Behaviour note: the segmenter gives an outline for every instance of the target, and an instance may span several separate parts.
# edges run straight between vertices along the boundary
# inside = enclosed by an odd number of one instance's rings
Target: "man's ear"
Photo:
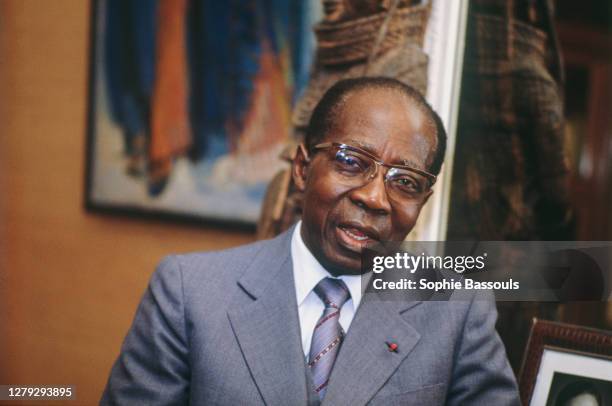
[[[309,160],[307,152],[304,144],[299,144],[292,165],[292,175],[293,181],[297,189],[301,192],[305,191],[306,182]]]

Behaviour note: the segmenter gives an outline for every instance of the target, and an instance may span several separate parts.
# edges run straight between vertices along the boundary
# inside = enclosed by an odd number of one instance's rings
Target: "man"
[[[494,329],[496,313],[492,300],[471,300],[451,302],[415,302],[379,300],[371,294],[362,295],[360,282],[361,252],[364,246],[378,241],[403,240],[415,223],[443,161],[446,135],[438,117],[418,93],[395,79],[359,78],[339,82],[325,94],[313,113],[304,145],[299,150],[293,164],[293,180],[304,194],[303,221],[274,239],[224,251],[168,257],[157,269],[142,300],[102,398],[102,404],[309,405],[477,404],[496,405],[519,405],[516,385],[502,345]]]

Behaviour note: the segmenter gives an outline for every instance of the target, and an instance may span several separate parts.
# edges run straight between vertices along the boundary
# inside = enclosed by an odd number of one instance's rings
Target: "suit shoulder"
[[[200,286],[204,283],[207,285],[218,286],[237,281],[247,268],[261,256],[274,256],[287,255],[287,241],[291,235],[284,234],[273,239],[260,241],[222,250],[203,252],[197,252],[174,255],[170,255],[163,259],[158,268],[158,273],[162,267],[161,272],[180,272],[185,286],[196,285]]]
[[[173,255],[176,259],[185,270],[193,268],[199,268],[206,267],[207,264],[228,262],[236,265],[241,262],[248,262],[248,258],[252,258],[253,256],[257,255],[260,250],[265,248],[267,241],[258,241],[247,244],[220,250],[193,252]]]
[[[231,269],[235,270],[247,266],[259,253],[262,249],[265,249],[265,241],[259,241],[247,244],[220,250],[209,251],[191,252],[179,254],[172,254],[167,256],[161,261],[160,265],[171,262],[173,262],[180,268],[181,272],[187,275],[194,273],[200,273],[212,270],[221,271],[227,269]]]

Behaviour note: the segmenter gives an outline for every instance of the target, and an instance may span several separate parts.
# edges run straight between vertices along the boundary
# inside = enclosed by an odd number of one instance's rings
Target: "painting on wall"
[[[283,163],[277,158],[291,135],[291,108],[307,82],[314,46],[311,25],[320,18],[320,2],[304,2],[300,0],[217,1],[205,0],[94,0],[92,4],[92,21],[86,189],[86,208],[93,210],[162,216],[248,225],[254,225],[258,218],[266,185]]]

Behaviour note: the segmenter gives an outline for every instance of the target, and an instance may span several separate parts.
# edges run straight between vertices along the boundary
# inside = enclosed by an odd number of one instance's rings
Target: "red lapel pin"
[[[385,342],[387,346],[389,351],[392,352],[398,352],[398,347],[397,343],[393,342],[387,342],[389,341]]]

